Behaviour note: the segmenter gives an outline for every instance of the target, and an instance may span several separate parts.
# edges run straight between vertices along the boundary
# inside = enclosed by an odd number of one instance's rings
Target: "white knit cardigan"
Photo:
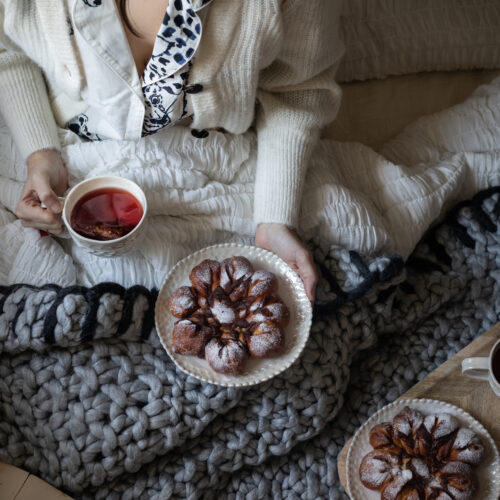
[[[242,133],[255,126],[258,148],[254,208],[254,222],[276,222],[296,226],[300,200],[309,157],[323,127],[334,119],[340,102],[340,90],[333,78],[343,49],[337,34],[341,0],[214,0],[204,24],[203,38],[190,74],[190,83],[203,84],[203,91],[190,96],[194,117],[192,128],[199,129],[222,128],[231,133]],[[69,35],[68,18],[64,0],[0,0],[0,109],[25,159],[34,151],[45,148],[60,148],[56,118],[73,108],[77,113],[82,107],[81,87],[85,77],[85,68],[80,67],[78,55]]]

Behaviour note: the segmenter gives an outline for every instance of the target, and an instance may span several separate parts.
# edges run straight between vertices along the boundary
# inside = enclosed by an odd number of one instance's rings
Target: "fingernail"
[[[58,203],[54,203],[49,206],[49,207],[52,212],[56,212],[60,211],[60,204]]]

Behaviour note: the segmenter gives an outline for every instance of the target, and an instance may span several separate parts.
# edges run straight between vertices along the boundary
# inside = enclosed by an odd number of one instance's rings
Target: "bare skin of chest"
[[[142,75],[146,66],[150,59],[153,51],[156,36],[164,18],[166,9],[170,0],[127,0],[126,5],[126,12],[131,25],[137,34],[135,34],[127,27],[122,17],[122,22],[127,38],[139,75]],[[119,0],[115,0],[118,8],[119,6]]]

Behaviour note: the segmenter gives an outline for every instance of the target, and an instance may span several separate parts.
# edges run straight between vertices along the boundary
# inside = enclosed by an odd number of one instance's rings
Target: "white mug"
[[[500,379],[495,376],[493,370],[493,361],[495,354],[500,357],[500,338],[492,348],[488,357],[475,357],[467,358],[462,361],[462,374],[472,378],[487,380],[496,395],[500,397]]]
[[[128,179],[116,176],[101,176],[84,180],[72,187],[62,200],[64,204],[62,212],[62,219],[69,235],[78,246],[83,247],[93,254],[104,257],[113,257],[121,255],[137,247],[145,233],[145,225],[147,209],[147,202],[146,197],[142,189],[134,182]],[[121,237],[110,240],[97,240],[85,237],[80,234],[73,229],[70,223],[72,211],[76,204],[83,196],[92,191],[105,188],[116,188],[124,190],[133,195],[142,205],[143,213],[142,217],[133,230]]]

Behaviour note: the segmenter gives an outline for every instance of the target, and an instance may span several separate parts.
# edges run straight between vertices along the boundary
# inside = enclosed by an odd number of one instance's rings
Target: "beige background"
[[[465,100],[479,85],[488,83],[500,74],[500,70],[467,71],[420,73],[416,74],[390,77],[383,80],[375,80],[342,84],[343,99],[337,120],[325,130],[324,136],[341,141],[352,141],[361,142],[377,150],[387,141],[396,135],[418,117],[440,111]]]

